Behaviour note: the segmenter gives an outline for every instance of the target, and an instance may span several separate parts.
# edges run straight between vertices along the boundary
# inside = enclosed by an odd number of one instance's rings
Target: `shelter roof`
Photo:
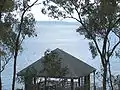
[[[77,77],[86,76],[95,71],[96,69],[93,67],[80,60],[64,51],[58,48],[52,51],[56,53],[57,53],[61,59],[62,65],[63,66],[67,66],[69,70],[69,74],[68,74],[64,77]],[[24,76],[25,72],[29,71],[28,70],[32,73],[37,73],[38,76],[46,76],[48,75],[44,72],[45,73],[41,72],[43,68],[42,61],[42,60],[46,59],[43,57],[41,58],[37,61],[30,65],[24,69],[17,73],[17,75],[22,76]]]

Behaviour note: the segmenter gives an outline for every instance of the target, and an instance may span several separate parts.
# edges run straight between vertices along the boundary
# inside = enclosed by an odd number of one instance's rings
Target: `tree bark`
[[[114,90],[112,81],[112,77],[110,65],[110,62],[108,62],[109,69],[109,73],[110,77],[109,75],[110,79],[110,82],[111,90]],[[119,90],[120,90],[120,89],[119,88]]]
[[[106,90],[106,83],[107,79],[106,81],[107,73],[107,65],[106,63],[103,67],[104,71],[103,72],[103,90]]]
[[[0,90],[2,90],[2,85],[1,74],[1,56],[0,58]]]
[[[0,11],[0,21],[1,23],[2,14]]]
[[[16,89],[15,88],[15,83],[16,71],[16,62],[18,54],[18,46],[19,38],[16,42],[16,48],[14,58],[14,66],[13,71],[14,69],[13,73],[13,77],[12,86],[12,90]]]
[[[0,73],[0,90],[2,90],[2,84],[1,75],[1,71]]]

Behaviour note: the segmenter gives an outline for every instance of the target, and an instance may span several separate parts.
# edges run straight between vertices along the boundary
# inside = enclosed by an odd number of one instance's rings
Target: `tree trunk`
[[[107,79],[106,81],[107,75],[107,64],[105,64],[103,68],[104,69],[103,74],[103,90],[106,90],[106,83]]]
[[[1,75],[1,71],[0,73],[0,90],[2,90],[2,84]]]
[[[1,73],[1,56],[0,58],[0,90],[2,90],[2,84]]]
[[[16,63],[18,52],[18,40],[20,39],[17,39],[15,52],[14,59],[14,63],[13,61],[14,65],[13,70],[13,75],[12,86],[12,90],[15,90],[15,83],[16,71]]]
[[[120,81],[118,84],[118,90],[120,90]]]
[[[12,86],[12,90],[14,90],[15,84],[16,71],[16,59],[14,59],[14,64],[13,77]],[[17,57],[16,55],[15,57]]]
[[[114,90],[112,81],[112,77],[110,65],[110,62],[108,62],[109,69],[109,73],[110,77],[109,75],[110,79],[111,90]],[[120,89],[119,88],[119,90],[120,90]]]
[[[0,11],[0,21],[1,23],[2,14]]]

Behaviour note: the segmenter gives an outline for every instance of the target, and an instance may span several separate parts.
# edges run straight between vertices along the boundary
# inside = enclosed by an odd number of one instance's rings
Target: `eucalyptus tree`
[[[13,20],[12,22],[13,18],[11,13],[13,10],[14,5],[12,0],[1,0],[0,3],[0,90],[2,90],[2,85],[1,76],[1,72],[4,70],[6,65],[12,57],[13,53],[13,49],[14,47],[13,42],[14,44],[14,39],[16,36],[15,32],[12,30],[12,26]]]
[[[54,18],[58,19],[63,18],[70,18],[74,19],[80,23],[80,25],[77,31],[80,35],[84,35],[85,39],[88,39],[89,41],[89,47],[93,58],[95,58],[97,56],[99,56],[103,69],[103,90],[106,90],[106,84],[107,76],[111,76],[110,61],[112,56],[116,56],[119,57],[120,55],[119,51],[120,51],[119,47],[118,47],[120,43],[120,21],[120,1],[118,0],[78,0],[44,0],[43,2],[44,8],[43,6],[42,13],[44,14],[48,14],[48,16]],[[112,80],[110,78],[110,82],[111,88],[113,90]]]
[[[5,1],[7,0],[1,0],[0,9],[0,54],[1,60],[2,60],[4,64],[0,67],[2,67],[0,70],[1,73],[4,69],[5,64],[7,64],[8,60],[6,62],[6,56],[11,56],[6,54],[9,54],[7,53],[11,54],[13,51],[13,45],[12,44],[14,40],[15,35],[16,35],[14,31],[13,32],[11,25],[12,27],[13,20],[12,22],[13,18],[12,15],[13,14],[9,13],[13,11],[13,2],[14,1],[10,0]]]
[[[36,4],[38,0],[35,0],[31,5],[29,0],[21,0],[23,1],[16,0],[15,3],[15,12],[16,14],[14,15],[18,16],[18,18],[14,26],[15,30],[17,34],[17,37],[16,35],[14,46],[15,44],[14,50],[13,60],[14,59],[13,63],[14,61],[13,66],[13,75],[12,86],[12,90],[16,89],[15,88],[15,84],[16,72],[16,68],[17,58],[20,50],[19,47],[19,45],[20,47],[23,41],[26,37],[26,36],[30,37],[32,36],[36,36],[35,29],[35,19],[32,13],[30,13],[30,9]]]
[[[17,57],[19,53],[22,49],[22,44],[23,40],[27,37],[26,36],[30,37],[32,36],[36,36],[35,31],[35,19],[33,15],[30,11],[30,8],[39,0],[37,0],[30,5],[30,4],[29,0],[1,0],[0,7],[0,56],[2,61],[3,61],[2,65],[3,65],[1,70],[0,72],[2,72],[4,70],[5,66],[12,57],[13,57],[13,64],[14,66],[13,75],[12,90],[14,90],[15,85],[16,69],[16,63]]]

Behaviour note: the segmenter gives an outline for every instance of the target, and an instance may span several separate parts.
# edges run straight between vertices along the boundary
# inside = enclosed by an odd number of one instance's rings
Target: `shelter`
[[[42,72],[43,68],[43,66],[42,61],[45,60],[45,57],[43,57],[37,61],[30,65],[16,74],[19,76],[20,76],[24,77],[25,83],[25,90],[41,90],[44,88],[40,88],[43,87],[44,87],[45,90],[49,90],[51,89],[47,88],[47,84],[49,85],[49,87],[50,87],[50,83],[49,84],[48,83],[51,80],[49,79],[48,81],[48,78],[55,78],[60,79],[61,77],[62,81],[60,82],[66,81],[68,82],[64,82],[64,86],[64,90],[67,90],[69,87],[69,90],[71,89],[72,90],[76,90],[74,89],[80,90],[78,89],[83,90],[90,90],[90,74],[95,72],[96,69],[80,60],[64,51],[58,48],[52,51],[53,52],[54,52],[58,54],[61,59],[61,65],[62,67],[67,66],[69,73],[68,73],[64,76],[55,76],[57,75],[49,76],[46,72]],[[59,85],[57,83],[56,86],[55,85],[54,83],[54,85],[55,87],[54,89],[57,90],[62,90],[62,86],[58,88],[59,87],[56,87],[57,86]],[[53,79],[50,79],[52,80],[52,83],[58,82]],[[37,86],[34,89],[32,85]],[[37,77],[41,77],[43,79],[39,80],[41,79]],[[94,79],[94,86],[95,84],[95,77]],[[41,82],[42,84],[44,81],[44,84],[40,85]],[[28,78],[31,78],[29,81]],[[27,74],[26,76],[26,72],[28,72]],[[52,87],[53,85],[53,84],[51,84]],[[67,83],[67,86],[65,86],[66,85]],[[27,79],[27,83],[26,81]],[[40,87],[38,86],[42,86]]]

